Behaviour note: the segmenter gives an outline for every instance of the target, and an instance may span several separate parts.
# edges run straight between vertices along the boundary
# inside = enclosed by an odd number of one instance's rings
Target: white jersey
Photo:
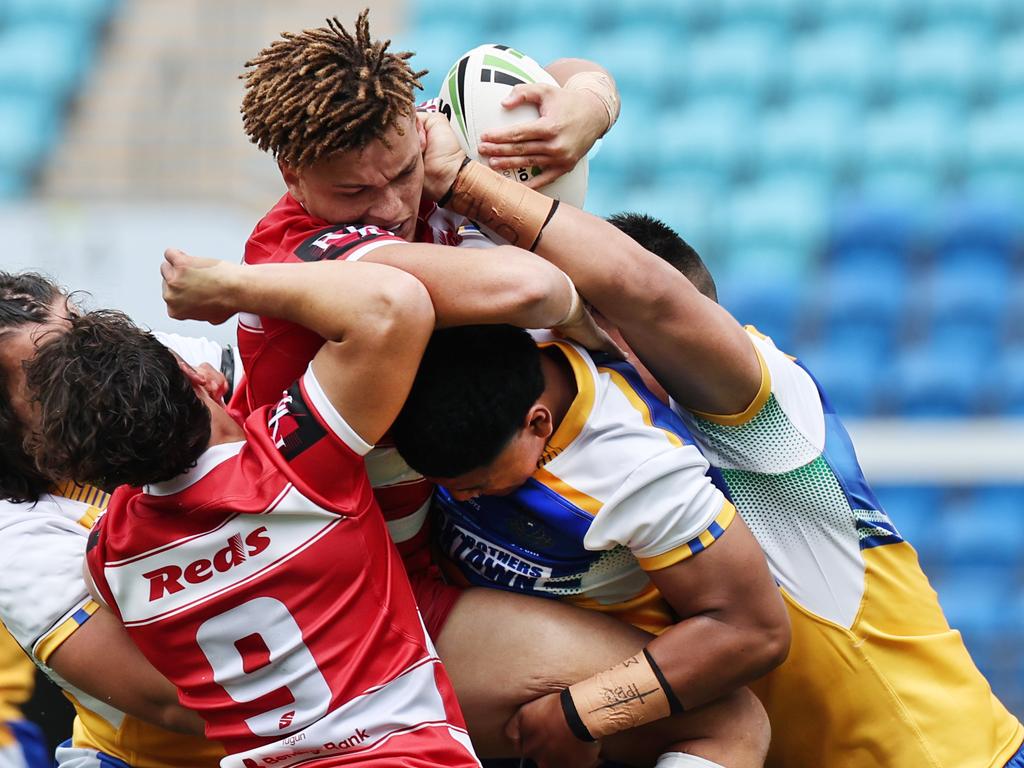
[[[709,466],[679,418],[648,391],[631,365],[616,361],[596,362],[584,348],[563,341],[553,345],[568,359],[575,377],[577,395],[545,450],[540,467],[526,484],[508,496],[485,496],[460,503],[443,489],[437,490],[442,517],[439,527],[440,547],[468,583],[540,595],[567,597],[580,604],[620,615],[655,632],[675,623],[646,573],[679,562],[710,546],[733,520],[736,511],[708,476]]]

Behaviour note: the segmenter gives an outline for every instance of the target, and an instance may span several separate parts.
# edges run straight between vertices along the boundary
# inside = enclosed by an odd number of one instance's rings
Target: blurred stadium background
[[[587,56],[607,66],[619,81],[624,103],[621,120],[592,159],[588,209],[601,214],[628,209],[650,212],[669,221],[704,254],[719,281],[722,301],[741,321],[755,324],[815,369],[851,428],[868,475],[901,531],[916,546],[943,605],[998,694],[1019,715],[1024,714],[1024,292],[1024,4],[1017,0],[557,0],[394,0],[373,3],[373,31],[416,53],[415,64],[431,69],[424,93],[435,95],[441,77],[459,53],[482,42],[507,42],[544,63],[558,56]],[[283,190],[273,162],[245,142],[238,113],[242,63],[281,31],[315,26],[336,13],[348,26],[364,3],[289,0],[0,0],[0,268],[40,268],[159,329],[182,329],[163,317],[156,271],[164,246],[235,260],[251,227]],[[191,328],[225,341],[232,330]]]

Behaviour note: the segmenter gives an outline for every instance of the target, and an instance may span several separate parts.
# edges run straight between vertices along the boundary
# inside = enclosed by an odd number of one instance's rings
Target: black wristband
[[[665,694],[669,704],[671,713],[676,714],[683,712],[684,708],[674,691],[668,682],[660,668],[646,648],[644,648],[643,652]]]
[[[568,688],[564,688],[561,692],[560,697],[561,706],[569,728],[578,739],[585,742],[595,742],[596,740],[590,733],[579,716],[577,709]]]
[[[559,206],[560,202],[559,200],[555,199],[552,203],[551,207],[543,224],[534,241],[528,250],[534,252],[540,241],[544,230],[553,217]]]
[[[455,185],[463,169],[471,162],[471,158],[467,155],[462,162],[451,185],[442,197],[437,202],[437,206],[444,207],[449,202],[454,192]]]

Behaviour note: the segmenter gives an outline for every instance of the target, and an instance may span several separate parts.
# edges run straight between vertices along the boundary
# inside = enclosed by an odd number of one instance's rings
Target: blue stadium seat
[[[539,26],[538,21],[543,19],[543,23],[555,28],[570,27],[570,31],[582,35],[598,22],[599,14],[602,4],[593,0],[560,0],[556,4],[546,0],[519,0],[515,3],[496,4],[500,22],[503,28],[507,25],[534,25]]]
[[[1019,32],[1015,35],[1004,37],[1000,42],[996,55],[993,75],[996,86],[997,97],[1001,100],[1019,99],[1024,96],[1024,32]]]
[[[748,159],[750,150],[749,127],[753,114],[750,103],[742,99],[716,97],[690,101],[686,103],[682,109],[666,112],[658,117],[654,126],[653,145],[648,144],[644,151],[656,158],[656,166],[660,174],[671,175],[678,172],[705,174],[710,177],[727,180],[736,173]]]
[[[872,180],[903,175],[910,178],[920,178],[928,194],[933,194],[935,185],[942,182],[956,170],[962,152],[961,133],[954,112],[933,101],[906,102],[872,116],[866,121],[861,162],[865,188],[877,190]]]
[[[979,362],[974,349],[966,346],[939,346],[933,344],[914,348],[900,356],[893,367],[894,377],[889,395],[898,414],[909,417],[945,417],[969,415],[975,411],[985,385],[986,371]],[[944,342],[961,342],[958,337],[941,337]]]
[[[986,54],[991,44],[991,38],[959,23],[929,28],[900,42],[895,53],[895,67],[889,82],[894,98],[904,99],[937,94],[960,101],[977,96],[992,74],[988,67],[991,58]]]
[[[977,565],[973,567],[958,569],[953,579],[949,571],[945,571],[932,580],[947,618],[951,626],[964,632],[969,638],[1001,631],[1015,623],[1008,608],[1012,603],[1014,593],[1007,582],[1005,569],[986,565]]]
[[[678,70],[687,83],[687,92],[691,98],[735,94],[756,102],[769,95],[777,85],[781,71],[780,65],[785,48],[779,36],[768,27],[761,25],[746,24],[723,27],[714,34],[696,37],[679,63]]]
[[[925,0],[923,9],[926,24],[934,26],[939,25],[955,25],[987,31],[996,31],[1006,20],[1008,7],[1014,0]]]
[[[660,219],[676,230],[705,259],[709,259],[714,253],[716,245],[715,234],[711,225],[714,219],[714,212],[720,204],[714,190],[706,187],[688,187],[670,180],[647,185],[623,194],[620,190],[615,194],[609,212],[626,212],[645,213]],[[709,268],[715,266],[709,263]]]
[[[1024,504],[1019,492],[1015,493],[1001,489],[986,489],[986,491],[963,496],[955,503],[946,506],[938,520],[947,545],[944,555],[947,562],[960,565],[979,563],[1007,567],[1019,564],[1021,544],[1024,540]]]
[[[967,160],[972,174],[984,171],[996,171],[1007,172],[1018,175],[1024,174],[1024,142],[1020,141],[1021,128],[1024,124],[1024,98],[1003,103],[990,110],[979,114],[969,122],[967,134]]]
[[[788,107],[767,114],[757,123],[756,154],[756,165],[762,176],[783,172],[802,172],[816,175],[824,181],[832,181],[842,172],[850,158],[859,117],[852,104],[847,99],[812,96],[792,103]]]
[[[938,520],[944,501],[944,491],[935,485],[876,485],[874,489],[884,509],[890,517],[905,540],[909,541],[921,555],[923,559],[942,547],[943,543],[938,524]]]
[[[60,23],[32,22],[8,26],[0,30],[0,89],[8,93],[43,94],[58,102],[66,98],[81,79],[90,63],[92,47],[90,37],[81,26]]]
[[[500,34],[501,43],[509,45],[526,54],[543,66],[561,57],[584,57],[588,55],[589,38],[574,24],[552,24],[546,19],[540,22],[536,21],[508,25]]]
[[[978,249],[963,249],[947,252],[944,258],[938,261],[924,286],[923,294],[927,299],[928,315],[930,324],[966,322],[996,329],[1000,327],[1010,299],[1011,274],[1010,265],[1004,254]]]
[[[662,0],[631,0],[625,3],[620,0],[582,0],[591,6],[591,13],[596,23],[603,26],[625,28],[635,25],[645,26],[652,24],[662,27],[666,33],[673,34],[684,33],[691,25],[690,9],[683,6],[688,4],[673,3]]]
[[[769,27],[781,33],[808,20],[808,3],[804,0],[719,0],[720,11],[719,24],[733,26],[733,25],[753,22],[760,26]]]
[[[685,39],[681,39],[681,31],[650,23],[618,27],[590,36],[587,58],[601,63],[615,78],[625,102],[637,97],[653,102],[664,92],[674,87],[679,76],[678,57],[679,48],[687,46]]]
[[[417,36],[429,37],[446,31],[473,39],[478,44],[489,41],[480,38],[494,28],[501,5],[485,0],[460,0],[456,3],[451,0],[416,0],[414,6],[416,10],[416,21],[412,28]],[[458,23],[452,21],[457,7]]]
[[[803,345],[796,351],[798,357],[821,383],[835,412],[841,417],[861,417],[871,415],[876,412],[881,381],[876,370],[845,347],[836,345],[829,340],[815,345]]]
[[[996,412],[1017,417],[1024,416],[1024,345],[1016,345],[1002,349],[999,360],[994,367],[988,394]]]
[[[849,252],[830,266],[817,292],[820,316],[827,326],[859,326],[890,342],[894,340],[909,297],[909,283],[905,262],[890,257],[887,253],[867,250]]]
[[[0,94],[0,173],[13,176],[22,183],[28,183],[31,174],[52,146],[56,138],[58,123],[54,105],[48,98],[17,94]],[[19,181],[14,181],[9,188],[14,189],[19,185]]]
[[[4,17],[11,23],[29,22],[60,23],[68,23],[84,26],[91,32],[108,19],[111,13],[118,4],[118,0],[3,0]]]
[[[599,150],[591,163],[591,170],[595,180],[602,179],[613,184],[616,190],[632,185],[636,179],[645,179],[651,175],[658,159],[650,149],[657,133],[647,118],[647,112],[628,102],[623,104],[618,122],[603,139]]]
[[[1012,259],[1016,250],[1024,246],[1024,211],[1005,200],[967,197],[953,200],[940,214],[935,246],[940,261],[946,253],[970,249],[988,252],[997,258],[1007,262]]]
[[[894,202],[883,199],[854,198],[846,201],[836,207],[830,248],[836,254],[867,249],[888,253],[894,258],[902,258],[920,246],[926,235],[928,223],[926,213],[919,208],[910,207],[901,202]]]
[[[824,21],[853,21],[870,23],[880,27],[896,29],[919,19],[923,12],[921,0],[821,0],[817,5],[820,18]]]
[[[826,201],[819,188],[797,184],[770,182],[743,188],[737,192],[723,212],[722,231],[730,249],[779,249],[791,252],[796,270],[805,273],[806,266],[813,263],[823,244],[826,215]]]
[[[783,274],[763,279],[741,271],[729,270],[718,281],[719,302],[742,324],[755,326],[759,331],[771,337],[780,349],[792,353],[795,331],[804,303],[803,299],[807,289],[806,282]]]
[[[394,37],[392,48],[397,51],[411,51],[415,54],[410,64],[416,69],[426,69],[430,71],[421,81],[425,90],[421,92],[417,91],[417,99],[427,99],[436,97],[447,72],[463,53],[485,42],[498,42],[487,39],[467,26],[449,24],[417,28],[414,35]]]
[[[884,30],[873,24],[855,23],[829,26],[814,34],[796,40],[790,53],[786,80],[794,98],[806,96],[843,97],[856,107],[874,94],[883,75],[888,38]]]

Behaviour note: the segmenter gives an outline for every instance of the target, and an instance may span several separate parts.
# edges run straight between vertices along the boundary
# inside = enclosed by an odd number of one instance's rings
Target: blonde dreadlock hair
[[[306,167],[332,154],[365,146],[372,139],[386,140],[385,133],[393,126],[403,133],[400,117],[414,114],[413,87],[423,89],[419,81],[427,71],[414,72],[408,64],[411,52],[388,53],[389,40],[375,41],[370,38],[367,9],[360,13],[352,36],[336,17],[327,19],[327,26],[296,33],[286,33],[244,65],[250,70],[243,74],[246,90],[242,105],[244,128],[251,141],[290,167]]]

